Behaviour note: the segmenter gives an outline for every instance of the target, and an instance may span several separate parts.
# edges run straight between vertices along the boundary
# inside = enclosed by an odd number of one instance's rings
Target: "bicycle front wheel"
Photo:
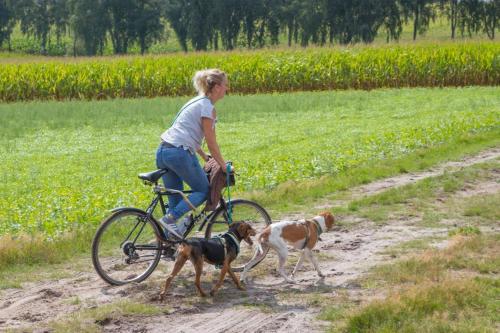
[[[272,222],[270,216],[264,208],[253,201],[238,199],[231,201],[232,211],[232,222],[245,222],[251,225],[256,230],[257,234]],[[208,223],[205,234],[205,238],[210,238],[227,232],[229,227],[229,218],[226,209],[223,207],[219,207],[215,212],[213,216]],[[241,272],[246,264],[250,261],[254,253],[254,249],[243,240],[240,244],[240,252],[237,258],[231,264],[232,270],[236,272]],[[251,266],[250,268],[255,267],[260,261]]]
[[[161,256],[161,242],[157,239],[158,229],[155,223],[151,221],[145,213],[141,211],[133,209],[125,209],[112,215],[102,222],[92,242],[92,258],[94,267],[99,276],[111,285],[121,285],[132,282],[140,282],[147,278],[154,270],[158,264]]]

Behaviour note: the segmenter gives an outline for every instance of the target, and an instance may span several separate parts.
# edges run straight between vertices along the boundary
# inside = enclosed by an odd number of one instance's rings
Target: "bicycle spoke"
[[[258,205],[250,201],[244,200],[235,200],[232,204],[232,223],[241,222],[249,223],[256,231],[258,233],[271,223],[271,221],[266,211]],[[207,228],[206,237],[212,237],[227,232],[229,225],[227,215],[224,209],[216,213]],[[244,265],[252,259],[254,252],[253,246],[251,246],[243,241],[240,244],[240,253],[232,265],[234,271],[239,271],[243,270]]]
[[[156,266],[161,256],[161,246],[155,233],[155,229],[144,214],[133,210],[117,213],[104,222],[97,233],[93,243],[93,261],[97,271],[101,277],[111,284],[121,284],[136,281],[140,281],[150,275]]]

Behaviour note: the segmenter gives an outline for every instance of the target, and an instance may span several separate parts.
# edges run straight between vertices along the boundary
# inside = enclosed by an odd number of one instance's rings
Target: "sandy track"
[[[401,243],[416,239],[445,236],[448,228],[423,228],[416,226],[418,220],[388,221],[386,225],[376,225],[369,221],[357,220],[353,227],[346,229],[339,228],[323,236],[316,253],[325,278],[319,279],[309,263],[299,272],[296,284],[285,284],[276,271],[277,259],[271,252],[262,264],[250,273],[246,292],[238,291],[227,278],[219,294],[215,298],[201,299],[196,296],[193,283],[193,271],[188,263],[175,282],[166,303],[159,303],[156,299],[161,283],[165,277],[165,272],[171,269],[172,263],[161,262],[159,269],[145,283],[116,287],[109,287],[97,277],[88,262],[87,268],[65,279],[24,284],[22,289],[10,289],[0,292],[0,330],[11,328],[30,327],[42,330],[51,321],[61,319],[76,311],[118,301],[131,299],[149,303],[164,309],[164,315],[124,317],[102,321],[103,330],[109,332],[308,332],[324,331],[326,323],[317,320],[318,306],[310,306],[308,299],[315,294],[335,298],[339,291],[348,291],[354,295],[361,287],[354,281],[376,265],[392,259],[384,250]],[[492,149],[457,162],[447,163],[424,172],[394,177],[356,188],[352,192],[352,198],[379,193],[384,190],[418,181],[425,178],[439,175],[449,168],[461,168],[500,157],[500,149]],[[208,290],[218,271],[205,264],[206,273],[203,279],[203,287]],[[493,182],[479,187],[488,189],[488,193],[498,193],[498,183]],[[290,271],[298,256],[298,252],[291,252],[288,267]],[[290,300],[283,295],[295,294]],[[303,295],[303,300],[297,301],[297,295]],[[471,187],[470,192],[479,190]],[[467,196],[467,192],[459,194]]]

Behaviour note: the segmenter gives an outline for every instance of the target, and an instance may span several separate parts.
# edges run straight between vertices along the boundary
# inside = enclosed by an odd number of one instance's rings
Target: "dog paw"
[[[210,296],[213,296],[211,297],[215,296],[216,291],[212,290],[210,292]]]
[[[318,276],[322,278],[326,277],[325,276],[323,273],[319,272],[318,271]]]

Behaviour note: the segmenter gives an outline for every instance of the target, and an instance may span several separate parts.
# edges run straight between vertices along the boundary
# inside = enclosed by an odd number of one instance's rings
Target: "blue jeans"
[[[197,207],[203,203],[208,198],[209,188],[209,183],[206,174],[200,165],[196,155],[182,148],[171,148],[160,145],[156,154],[156,163],[158,168],[165,169],[169,171],[162,177],[165,187],[178,190],[184,190],[183,181],[187,183],[193,192],[188,197],[192,204]],[[169,195],[169,212],[176,219],[188,212],[190,208],[180,195]]]

